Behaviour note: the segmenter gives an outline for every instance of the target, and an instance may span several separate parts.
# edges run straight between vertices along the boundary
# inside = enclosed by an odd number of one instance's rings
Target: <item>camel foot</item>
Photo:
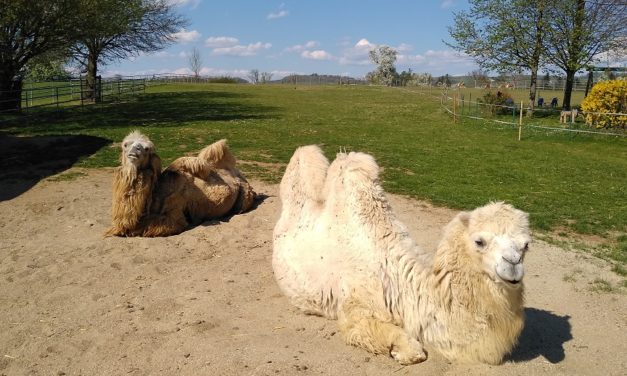
[[[416,340],[412,338],[410,338],[407,344],[395,344],[392,349],[390,353],[391,356],[402,365],[407,365],[419,363],[427,359],[427,355],[423,349],[422,344]]]

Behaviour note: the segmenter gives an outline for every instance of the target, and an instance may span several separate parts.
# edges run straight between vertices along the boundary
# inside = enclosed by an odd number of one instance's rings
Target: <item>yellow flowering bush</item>
[[[625,127],[627,124],[627,79],[618,79],[614,80],[600,82],[595,85],[584,100],[581,105],[586,120],[586,124],[595,126],[598,128]],[[608,115],[619,113],[626,115]]]

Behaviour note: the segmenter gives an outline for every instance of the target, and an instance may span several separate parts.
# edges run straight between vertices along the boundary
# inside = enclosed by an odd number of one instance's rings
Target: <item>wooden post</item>
[[[469,96],[469,105],[468,107],[470,115],[473,115],[471,110],[472,102],[472,94],[470,91]]]
[[[454,121],[455,124],[457,122],[456,113],[456,92],[452,97],[452,109]]]
[[[521,141],[522,128],[523,110],[523,101],[521,101],[519,119],[519,128],[518,137],[518,141]]]

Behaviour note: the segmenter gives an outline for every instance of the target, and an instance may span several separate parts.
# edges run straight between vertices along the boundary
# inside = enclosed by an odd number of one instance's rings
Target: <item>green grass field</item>
[[[227,137],[238,159],[244,162],[241,167],[249,175],[274,182],[279,182],[284,167],[297,146],[309,144],[320,144],[330,159],[341,149],[372,153],[383,168],[382,181],[386,190],[458,209],[470,209],[494,200],[505,200],[530,213],[533,228],[547,234],[593,234],[605,240],[597,252],[627,263],[627,225],[627,139],[618,137],[567,134],[539,131],[525,131],[523,141],[517,141],[517,129],[482,121],[467,120],[454,124],[451,117],[440,108],[439,100],[429,95],[393,88],[358,86],[323,86],[178,84],[150,87],[145,94],[120,103],[67,111],[60,117],[0,126],[0,134],[29,135],[83,134],[102,137],[118,142],[131,130],[140,129],[152,139],[166,164],[178,156],[196,151],[212,141]],[[118,148],[105,147],[77,164],[84,167],[108,167],[117,165]]]

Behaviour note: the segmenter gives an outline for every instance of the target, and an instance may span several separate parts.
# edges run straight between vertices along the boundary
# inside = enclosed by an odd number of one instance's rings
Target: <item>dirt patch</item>
[[[42,181],[0,205],[0,375],[58,375],[168,374],[197,375],[392,374],[501,375],[505,374],[622,375],[627,374],[627,296],[618,289],[613,293],[595,292],[590,287],[599,277],[616,287],[622,280],[602,261],[537,241],[532,246],[526,261],[526,325],[518,347],[505,363],[499,366],[452,364],[433,352],[425,363],[403,368],[387,356],[377,356],[344,344],[334,321],[303,315],[282,296],[274,280],[271,266],[272,230],[279,213],[278,186],[252,181],[255,190],[266,197],[253,211],[222,221],[211,221],[176,236],[165,238],[102,238],[109,223],[111,170],[84,170],[72,180]],[[443,225],[455,215],[454,211],[392,195],[390,201],[421,247],[435,248]]]

